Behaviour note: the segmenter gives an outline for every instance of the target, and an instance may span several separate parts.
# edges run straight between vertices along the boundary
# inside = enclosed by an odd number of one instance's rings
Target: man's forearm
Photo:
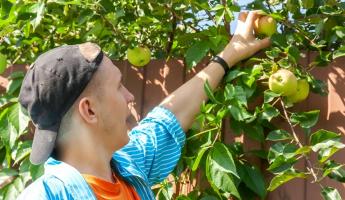
[[[196,115],[200,110],[200,106],[203,101],[208,99],[203,87],[207,79],[212,89],[217,87],[225,73],[221,65],[213,62],[191,79],[180,87],[165,99],[161,104],[163,106],[171,110],[180,122],[184,130],[187,131],[191,126]],[[249,57],[261,49],[268,47],[271,43],[269,38],[265,38],[261,40],[255,39],[253,27],[254,22],[258,16],[258,11],[253,11],[249,12],[240,12],[239,18],[236,30],[230,41],[223,51],[218,55],[224,59],[230,67],[242,60]]]
[[[160,105],[165,107],[174,113],[177,118],[181,124],[182,128],[186,131],[190,128],[196,115],[200,110],[200,106],[203,101],[207,100],[207,96],[204,90],[204,85],[207,80],[212,89],[216,88],[222,79],[225,73],[223,67],[219,64],[212,61],[209,65],[197,74],[191,79],[176,90],[166,98],[165,98]]]

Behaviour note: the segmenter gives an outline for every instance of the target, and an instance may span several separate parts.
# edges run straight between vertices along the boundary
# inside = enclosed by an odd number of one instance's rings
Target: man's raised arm
[[[223,67],[218,63],[212,61],[209,65],[197,74],[190,80],[184,84],[162,101],[160,105],[167,108],[174,113],[185,132],[190,128],[196,115],[200,110],[200,106],[202,102],[207,100],[207,96],[204,90],[204,85],[207,80],[212,89],[216,88],[222,79],[225,73]],[[248,13],[242,12],[241,11],[235,33],[231,40],[222,52],[217,55],[225,60],[230,67],[243,59],[247,58],[261,49],[270,46],[270,41],[268,37],[262,40],[257,40],[254,35],[253,30],[253,24],[258,15],[258,11],[252,11]]]

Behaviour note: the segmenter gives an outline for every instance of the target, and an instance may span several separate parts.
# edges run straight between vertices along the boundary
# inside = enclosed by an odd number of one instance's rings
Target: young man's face
[[[122,75],[120,71],[111,61],[108,57],[104,57],[101,65],[102,69],[102,78],[101,80],[102,86],[100,87],[103,91],[99,94],[103,94],[98,97],[99,103],[98,103],[100,110],[99,114],[100,118],[100,122],[99,123],[104,134],[102,134],[103,140],[109,149],[114,151],[119,149],[128,143],[129,139],[127,132],[128,130],[128,126],[127,122],[130,115],[129,104],[134,101],[133,95],[123,86],[121,81]]]

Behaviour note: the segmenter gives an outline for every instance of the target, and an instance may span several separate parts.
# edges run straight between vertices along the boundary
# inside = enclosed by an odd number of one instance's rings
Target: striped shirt
[[[130,140],[126,146],[114,153],[110,163],[112,168],[116,172],[135,188],[138,194],[143,200],[150,199],[155,199],[154,195],[151,189],[152,186],[164,180],[174,168],[181,155],[181,150],[185,142],[185,134],[180,124],[172,112],[165,108],[158,106],[151,111],[129,134]],[[63,162],[49,158],[45,164],[45,170],[44,175],[28,186],[17,199],[71,199],[94,200],[96,199],[91,189],[82,176],[75,168]]]

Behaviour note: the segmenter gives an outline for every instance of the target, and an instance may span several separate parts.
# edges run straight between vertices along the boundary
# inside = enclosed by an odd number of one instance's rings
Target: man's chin
[[[136,119],[135,121],[134,117],[131,116],[127,118],[126,121],[126,126],[128,130],[130,130],[136,126],[137,124]]]

